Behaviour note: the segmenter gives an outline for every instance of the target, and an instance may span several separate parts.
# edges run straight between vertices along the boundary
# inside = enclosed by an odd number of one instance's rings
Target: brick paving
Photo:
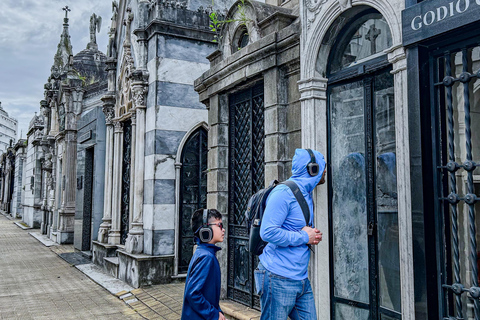
[[[46,247],[28,234],[28,230],[23,230],[18,227],[10,220],[0,214],[0,292],[0,319],[141,319],[178,320],[181,316],[185,281],[179,280],[166,284],[149,286],[129,291],[118,292],[115,296],[111,294],[74,267],[59,257],[60,255],[75,252],[73,245],[57,245]],[[221,307],[229,320],[257,320],[261,317],[259,312],[230,301],[221,301]]]
[[[177,320],[181,318],[182,304],[184,289],[184,282],[177,281],[172,283],[167,284],[150,286],[130,291],[130,293],[125,292],[117,294],[119,296],[134,310],[146,319],[156,319]]]
[[[95,283],[82,273],[60,258],[56,254],[29,235],[27,231],[19,228],[13,222],[0,214],[0,319],[17,319],[21,320],[36,319],[144,319],[136,311]],[[61,251],[71,250],[73,247],[63,246],[54,246],[54,250]]]

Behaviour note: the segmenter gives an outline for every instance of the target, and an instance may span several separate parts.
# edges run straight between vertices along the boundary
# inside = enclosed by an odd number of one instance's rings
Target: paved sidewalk
[[[78,270],[58,257],[50,248],[46,247],[30,236],[26,230],[21,229],[4,216],[0,214],[0,319],[19,319],[23,320],[32,319],[143,319],[140,315],[117,298],[99,286]]]
[[[138,319],[180,320],[181,316],[185,281],[180,280],[167,284],[149,286],[142,288],[134,289],[117,279],[103,273],[100,277],[96,271],[91,270],[94,266],[81,261],[78,257],[80,253],[74,249],[73,245],[50,245],[44,236],[35,231],[23,229],[18,225],[19,221],[0,215],[0,253],[3,258],[0,262],[0,315],[0,319]],[[231,301],[220,301],[221,307],[229,320],[257,320],[261,317],[259,312]],[[7,278],[20,284],[25,277],[24,273],[29,273],[31,278],[28,285],[16,286],[18,291],[10,295],[4,293],[10,290],[3,285]],[[22,304],[26,298],[32,307],[25,309]],[[19,265],[38,273],[30,273],[14,265]],[[45,296],[37,287],[50,289]],[[119,287],[128,288],[123,290],[119,292]]]

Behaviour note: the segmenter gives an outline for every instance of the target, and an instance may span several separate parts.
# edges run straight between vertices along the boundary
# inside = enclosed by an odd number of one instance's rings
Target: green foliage
[[[240,25],[245,25],[251,20],[246,17],[246,2],[250,0],[240,0],[240,3],[237,4],[239,14],[239,18],[235,19],[228,19],[224,20],[218,13],[214,8],[210,14],[209,13],[210,23],[209,27],[211,31],[215,33],[213,42],[217,43],[221,38],[220,32],[222,27],[227,24],[233,22],[240,22]],[[212,9],[214,6],[214,0],[212,0]]]

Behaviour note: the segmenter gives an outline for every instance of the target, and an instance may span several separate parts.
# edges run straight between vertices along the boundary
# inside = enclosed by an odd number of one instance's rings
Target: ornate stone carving
[[[96,31],[99,32],[100,32],[102,19],[99,15],[98,17],[94,12],[90,18],[90,28],[89,26],[90,34],[90,43],[92,44],[96,44]]]
[[[138,254],[143,252],[143,247],[144,239],[143,234],[128,234],[127,238],[125,242],[125,250],[130,253],[133,254]]]
[[[104,105],[102,109],[102,110],[105,115],[105,120],[107,125],[108,125],[112,124],[112,120],[114,117],[114,109],[112,106]]]
[[[338,0],[338,2],[340,6],[342,12],[352,7],[352,1],[350,0]]]

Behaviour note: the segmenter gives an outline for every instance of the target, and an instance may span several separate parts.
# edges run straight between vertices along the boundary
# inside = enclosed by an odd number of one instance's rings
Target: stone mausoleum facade
[[[323,233],[323,240],[313,251],[309,270],[319,319],[480,319],[478,260],[479,161],[480,55],[480,1],[406,0],[285,0],[250,1],[207,3],[201,1],[115,0],[106,56],[97,49],[95,39],[98,17],[91,15],[90,42],[85,49],[74,56],[69,41],[67,17],[40,111],[29,124],[28,143],[12,145],[1,159],[3,209],[10,200],[12,214],[22,215],[23,221],[59,243],[73,243],[78,250],[91,252],[93,262],[134,287],[171,281],[185,276],[193,250],[190,216],[196,208],[209,207],[222,211],[227,236],[218,255],[222,271],[222,298],[259,310],[253,275],[259,259],[246,252],[248,233],[244,214],[249,197],[274,179],[283,180],[290,176],[292,157],[296,148],[313,148],[323,153],[327,161],[327,183],[315,190],[315,224]],[[212,32],[208,15],[215,9],[228,21],[218,33]]]

